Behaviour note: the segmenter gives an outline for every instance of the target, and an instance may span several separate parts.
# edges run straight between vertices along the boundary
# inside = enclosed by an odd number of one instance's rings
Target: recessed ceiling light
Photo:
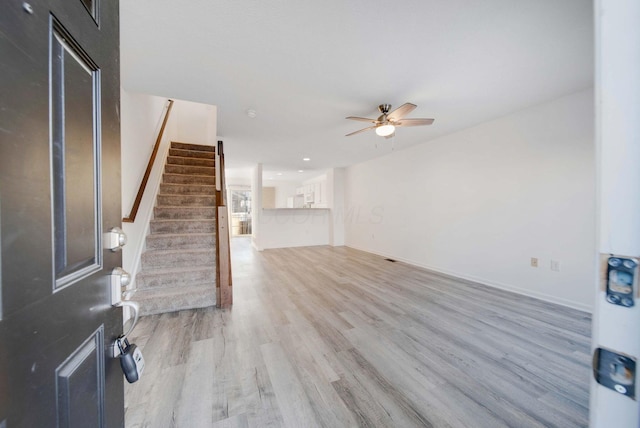
[[[300,173],[303,173],[305,171],[301,169],[297,171]]]
[[[303,161],[310,161],[311,159],[307,157],[303,158]]]
[[[280,172],[277,173],[278,176],[282,176],[283,174]]]
[[[248,117],[253,119],[254,118],[257,116],[257,113],[255,109],[250,108],[250,109],[247,110],[246,113]]]

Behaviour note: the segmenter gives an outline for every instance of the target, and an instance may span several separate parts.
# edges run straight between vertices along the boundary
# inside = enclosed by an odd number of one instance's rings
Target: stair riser
[[[193,157],[197,158],[210,159],[215,159],[215,153],[213,152],[196,151],[170,148],[169,152],[169,156]]]
[[[210,283],[215,290],[215,268],[207,271],[198,270],[190,272],[185,272],[178,274],[172,274],[168,275],[164,274],[141,273],[136,276],[136,287],[139,289],[144,289],[170,287],[184,287],[196,284],[201,284]]]
[[[151,269],[194,266],[215,266],[215,251],[200,252],[182,251],[184,252],[166,253],[153,253],[147,252],[142,254],[142,270]]]
[[[157,206],[191,206],[210,207],[215,206],[215,197],[211,196],[187,195],[165,195],[159,194],[157,198]]]
[[[209,220],[205,220],[203,221],[168,221],[156,222],[152,221],[150,225],[151,233],[156,234],[170,233],[170,234],[193,233],[216,233],[216,226],[215,221]]]
[[[183,157],[179,157],[169,156],[167,159],[167,164],[176,165],[198,166],[211,167],[215,167],[215,162],[214,160],[198,158]]]
[[[165,250],[188,249],[199,249],[214,248],[215,244],[215,235],[213,234],[200,236],[191,234],[175,236],[151,235],[148,236],[146,242],[146,248],[150,250]]]
[[[208,167],[190,166],[177,165],[165,164],[165,173],[178,174],[199,175],[214,176],[215,174],[215,168]]]
[[[215,208],[201,207],[154,207],[154,219],[215,219]]]
[[[187,150],[200,151],[211,152],[215,152],[215,147],[213,146],[208,146],[185,143],[177,142],[172,142],[170,148],[177,149]]]
[[[215,288],[212,292],[205,294],[201,293],[195,294],[184,294],[177,296],[155,296],[147,298],[144,297],[144,291],[138,292],[134,298],[140,303],[140,316],[144,316],[169,312],[215,306],[216,302]]]
[[[215,185],[215,176],[205,176],[201,175],[195,176],[179,174],[163,174],[163,183],[182,184],[196,184],[211,185]]]
[[[179,194],[183,195],[187,194],[210,195],[215,195],[215,186],[206,185],[184,184],[186,185],[178,184],[168,184],[160,183],[160,194]]]

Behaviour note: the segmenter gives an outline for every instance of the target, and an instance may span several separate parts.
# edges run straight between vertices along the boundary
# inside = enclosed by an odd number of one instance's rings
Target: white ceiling
[[[345,166],[417,144],[497,117],[589,87],[593,84],[593,2],[582,0],[402,0],[395,2],[375,0],[334,0],[312,1],[288,0],[121,0],[122,84],[126,90],[218,105],[218,135],[224,140],[227,164],[231,168],[247,168],[261,162],[270,171],[320,170],[331,167]],[[407,101],[419,105],[408,117],[436,118],[432,126],[398,129],[394,138],[386,140],[369,132],[350,137],[343,136],[368,124],[343,119],[348,115],[377,117],[377,104],[389,103],[396,107]],[[245,111],[255,109],[258,117],[250,119]]]

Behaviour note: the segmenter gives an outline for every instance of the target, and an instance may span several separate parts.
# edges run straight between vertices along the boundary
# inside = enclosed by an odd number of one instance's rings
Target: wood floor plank
[[[214,395],[214,386],[213,381],[215,368],[213,364],[214,344],[213,339],[193,341],[185,370],[185,378],[179,398],[174,405],[175,421],[177,426],[186,426],[201,427],[213,425],[214,419],[214,404],[212,403]],[[202,379],[209,379],[203,383]]]
[[[455,426],[454,422],[449,415],[443,415],[435,409],[434,404],[428,400],[424,400],[417,406],[409,399],[397,383],[378,371],[356,348],[340,353],[342,363],[348,368],[345,379],[349,386],[357,391],[360,387],[368,395],[363,395],[362,391],[355,393],[348,391],[352,401],[357,401],[365,403],[359,405],[358,409],[366,409],[366,405],[378,404],[386,413],[384,426],[405,426],[440,427]]]
[[[587,427],[590,366],[590,314],[448,276],[345,247],[326,246],[254,251],[248,239],[234,239],[231,246],[234,281],[234,306],[227,309],[212,308],[143,317],[132,338],[143,350],[147,364],[142,380],[125,388],[126,427],[184,427],[188,428],[303,427]]]
[[[311,404],[308,400],[300,379],[296,375],[296,371],[287,357],[282,347],[276,343],[269,343],[261,345],[261,350],[264,357],[267,368],[286,427],[295,428],[300,426],[311,427],[315,427],[319,426],[315,413]]]
[[[280,427],[284,425],[284,421],[280,412],[278,403],[276,397],[266,366],[262,365],[254,368],[253,376],[246,376],[243,389],[246,398],[247,416],[248,425],[252,427]]]

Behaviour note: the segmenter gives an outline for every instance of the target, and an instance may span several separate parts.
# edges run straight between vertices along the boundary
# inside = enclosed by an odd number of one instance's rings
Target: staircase
[[[150,233],[146,239],[146,248],[141,257],[141,270],[136,276],[136,292],[132,299],[140,304],[140,315],[145,315],[212,306],[216,304],[216,250],[215,151],[215,147],[172,142],[154,210],[154,218],[150,224]]]

